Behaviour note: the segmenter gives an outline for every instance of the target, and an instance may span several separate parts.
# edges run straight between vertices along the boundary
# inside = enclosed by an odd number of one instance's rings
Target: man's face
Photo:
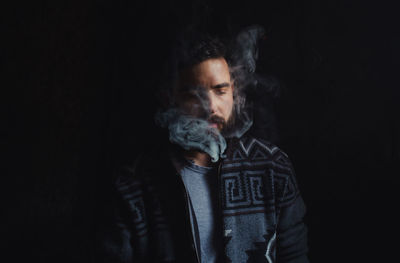
[[[216,58],[214,59],[208,59],[185,70],[181,74],[178,87],[175,95],[178,107],[186,113],[192,116],[206,119],[212,127],[216,128],[221,131],[226,125],[231,118],[234,100],[233,99],[233,85],[231,81],[228,64],[224,58]]]

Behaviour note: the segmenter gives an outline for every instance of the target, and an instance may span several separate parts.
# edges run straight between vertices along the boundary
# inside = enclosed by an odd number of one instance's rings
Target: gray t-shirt
[[[211,263],[213,262],[217,262],[219,256],[221,256],[222,248],[221,242],[222,238],[222,231],[219,224],[221,220],[218,214],[218,198],[217,169],[212,167],[202,167],[185,160],[183,167],[180,172],[191,202],[192,207],[191,211],[194,211],[194,215],[191,213],[192,226],[195,227],[194,220],[196,220],[198,229],[200,244],[197,244],[201,253],[201,262]]]

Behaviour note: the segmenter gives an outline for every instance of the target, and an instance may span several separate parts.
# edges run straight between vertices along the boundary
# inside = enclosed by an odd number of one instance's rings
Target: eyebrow
[[[228,87],[231,85],[229,83],[225,82],[220,84],[219,84],[212,87],[212,89],[218,89],[226,87]]]

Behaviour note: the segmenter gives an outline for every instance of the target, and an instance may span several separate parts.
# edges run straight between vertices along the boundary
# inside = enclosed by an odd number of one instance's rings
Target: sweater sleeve
[[[144,212],[141,208],[140,198],[130,198],[140,190],[136,183],[133,179],[135,172],[134,166],[127,166],[116,169],[114,173],[114,181],[110,196],[103,208],[103,212],[100,219],[100,223],[97,230],[96,247],[96,262],[111,263],[125,263],[140,262],[140,253],[137,253],[136,248],[139,245],[135,233],[135,222]]]
[[[280,208],[279,219],[277,227],[277,263],[308,263],[309,261],[307,255],[308,250],[307,237],[307,228],[303,221],[306,210],[305,205],[298,188],[293,167],[287,155],[283,153],[282,161],[285,165],[287,173],[283,194],[280,204]]]
[[[131,239],[132,239],[131,234],[132,235],[131,231],[121,210],[120,204],[114,201],[112,203],[112,207],[107,211],[110,213],[103,218],[102,223],[97,231],[97,241],[96,262],[111,263],[111,262],[120,263],[124,263],[133,262],[133,251]]]

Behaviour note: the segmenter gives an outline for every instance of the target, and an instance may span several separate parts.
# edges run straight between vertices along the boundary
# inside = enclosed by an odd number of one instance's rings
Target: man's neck
[[[211,161],[211,157],[206,153],[198,151],[190,150],[188,151],[183,151],[183,156],[187,159],[193,161],[195,165],[206,167],[210,167],[213,165]]]

